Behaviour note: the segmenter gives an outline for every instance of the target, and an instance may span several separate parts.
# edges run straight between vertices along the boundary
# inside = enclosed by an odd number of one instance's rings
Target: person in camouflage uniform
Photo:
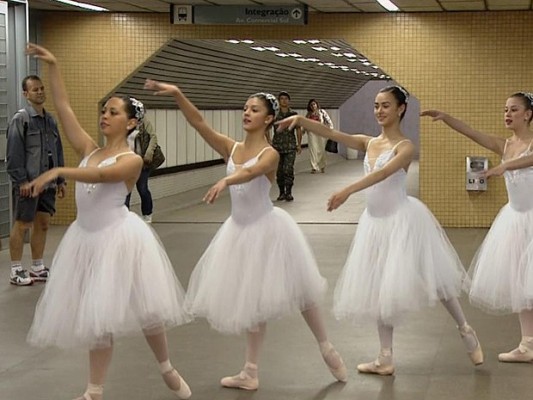
[[[295,128],[278,131],[274,128],[274,132],[272,142],[272,146],[277,150],[280,155],[276,178],[280,193],[277,199],[279,201],[285,200],[288,201],[293,201],[292,188],[294,181],[294,166],[296,155],[301,153],[302,132],[300,126]],[[290,95],[283,91],[278,94],[278,99],[280,106],[280,110],[277,115],[275,121],[278,121],[298,114],[290,108]]]

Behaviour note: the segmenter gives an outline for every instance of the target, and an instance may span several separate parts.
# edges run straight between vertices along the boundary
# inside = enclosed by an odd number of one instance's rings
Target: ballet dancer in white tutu
[[[475,332],[468,324],[457,298],[467,279],[464,269],[456,253],[438,222],[422,202],[406,194],[406,175],[415,151],[414,144],[401,133],[400,122],[406,111],[409,94],[400,86],[390,86],[380,90],[375,99],[374,114],[382,130],[378,137],[345,134],[300,116],[291,117],[278,123],[283,128],[296,125],[321,136],[340,142],[351,148],[366,152],[364,163],[365,176],[361,179],[332,195],[328,201],[327,210],[332,211],[341,206],[352,194],[364,190],[367,200],[367,207],[360,218],[357,231],[344,267],[336,286],[334,296],[334,313],[338,319],[350,319],[357,323],[365,317],[377,322],[381,348],[377,360],[356,366],[359,372],[389,375],[394,374],[393,353],[393,327],[405,313],[441,302],[454,319],[472,362],[477,365],[483,363],[483,354]]]
[[[317,305],[326,289],[325,279],[320,275],[313,253],[303,234],[293,219],[284,210],[274,207],[269,197],[269,192],[276,173],[279,155],[268,143],[266,133],[270,130],[279,105],[275,96],[265,93],[257,93],[248,98],[243,110],[243,126],[246,136],[242,142],[238,142],[214,130],[205,120],[198,110],[176,86],[147,79],[145,88],[152,90],[158,95],[172,96],[187,120],[213,149],[219,153],[227,163],[227,176],[210,188],[204,198],[207,203],[213,203],[228,186],[231,198],[231,215],[218,231],[192,273],[186,296],[186,307],[192,314],[205,317],[213,328],[221,332],[237,334],[247,332],[247,344],[244,367],[238,375],[222,378],[221,386],[251,390],[258,389],[258,361],[267,321],[295,311],[300,311],[315,337],[324,360],[336,379],[344,382],[347,377],[346,369],[342,360],[328,339],[324,322]]]
[[[136,214],[128,211],[124,203],[125,196],[132,190],[143,166],[143,160],[129,149],[126,137],[143,118],[144,110],[142,103],[130,97],[113,96],[107,100],[102,109],[99,123],[102,134],[106,137],[106,144],[100,148],[80,125],[71,107],[55,56],[42,47],[29,43],[27,53],[48,64],[50,81],[54,104],[65,135],[82,160],[78,168],[54,168],[31,182],[32,195],[37,196],[49,182],[60,176],[76,182],[77,217],[67,230],[53,258],[50,277],[36,308],[34,319],[28,335],[29,343],[40,346],[56,346],[60,348],[89,348],[90,375],[87,388],[80,400],[102,400],[103,387],[112,356],[113,342],[117,337],[142,331],[159,364],[160,371],[167,386],[181,399],[189,398],[191,394],[189,387],[170,363],[165,328],[185,323],[190,319],[183,309],[184,292],[162,245],[150,227]]]
[[[470,293],[471,302],[490,312],[497,313],[518,313],[522,337],[519,346],[509,352],[499,354],[498,359],[502,362],[533,362],[533,198],[532,194],[533,180],[533,132],[530,127],[533,116],[533,94],[521,92],[512,95],[507,99],[504,111],[504,126],[513,133],[509,138],[478,132],[450,115],[434,110],[422,111],[421,116],[429,116],[436,120],[440,120],[456,131],[500,156],[502,163],[488,172],[487,176],[504,175],[509,200],[499,212],[471,264],[472,282]]]

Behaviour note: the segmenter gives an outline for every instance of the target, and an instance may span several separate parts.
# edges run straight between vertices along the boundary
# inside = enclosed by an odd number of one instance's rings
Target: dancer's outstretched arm
[[[31,191],[32,197],[36,197],[43,191],[45,186],[50,182],[54,181],[59,177],[61,177],[87,183],[118,182],[125,182],[129,180],[137,181],[143,165],[143,161],[141,157],[137,155],[132,154],[118,157],[116,163],[106,167],[88,167],[80,168],[60,167],[54,168],[42,174],[29,184]]]
[[[501,176],[505,171],[512,170],[527,168],[533,166],[533,154],[506,161],[488,170],[484,175],[487,178],[494,176]]]
[[[49,68],[49,75],[53,102],[60,121],[63,128],[63,133],[74,149],[82,158],[91,153],[94,149],[98,147],[96,143],[92,138],[81,126],[71,107],[64,82],[55,56],[50,51],[43,47],[32,43],[27,44],[26,53],[48,64]]]
[[[331,128],[321,123],[299,115],[295,115],[284,119],[275,123],[275,124],[279,130],[287,129],[291,129],[297,126],[301,127],[306,131],[310,131],[320,136],[342,143],[348,147],[362,151],[366,150],[367,143],[372,137],[365,135],[351,135]]]
[[[155,95],[173,96],[179,108],[187,120],[197,131],[208,144],[226,160],[228,159],[235,141],[227,136],[220,133],[213,129],[205,120],[197,108],[182,92],[176,85],[169,84],[149,79],[145,81],[144,89],[153,90]]]
[[[265,151],[260,157],[257,163],[249,167],[240,168],[234,173],[223,178],[210,188],[202,200],[210,204],[214,202],[222,191],[229,186],[239,184],[245,183],[259,176],[263,175],[268,176],[268,174],[273,173],[277,168],[279,160],[279,153],[272,148]]]
[[[409,140],[403,143],[398,145],[395,156],[382,168],[375,170],[354,183],[335,193],[328,199],[327,207],[327,211],[333,211],[342,205],[351,195],[374,185],[382,181],[400,169],[409,166],[415,154],[415,147]]]
[[[433,121],[442,121],[451,128],[482,146],[501,156],[503,153],[505,145],[505,139],[497,136],[480,132],[472,128],[460,120],[451,116],[451,115],[445,113],[437,110],[425,110],[420,113],[420,116],[427,116],[432,117]]]

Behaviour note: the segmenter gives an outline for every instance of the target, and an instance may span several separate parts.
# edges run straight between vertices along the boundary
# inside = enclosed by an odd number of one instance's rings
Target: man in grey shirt
[[[28,184],[39,175],[56,166],[64,166],[64,158],[62,145],[56,121],[44,108],[46,97],[43,83],[38,76],[30,75],[23,79],[22,84],[23,94],[28,103],[26,107],[18,111],[10,121],[7,132],[7,171],[12,182],[12,189],[14,216],[14,222],[10,235],[9,245],[10,249],[11,263],[10,283],[19,286],[31,285],[35,281],[46,281],[50,271],[43,265],[43,255],[50,218],[55,212],[55,197],[63,198],[65,193],[65,181],[61,178],[51,184],[37,197],[33,198]],[[29,272],[22,267],[22,260],[25,232],[32,227],[30,242],[32,257],[32,265]]]

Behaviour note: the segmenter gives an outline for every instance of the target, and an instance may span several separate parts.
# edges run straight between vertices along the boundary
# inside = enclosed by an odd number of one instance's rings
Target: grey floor
[[[376,328],[371,324],[353,325],[335,320],[331,315],[332,291],[357,226],[356,222],[364,206],[363,195],[353,196],[341,209],[333,213],[326,213],[325,206],[329,194],[362,174],[361,161],[331,156],[326,174],[310,175],[306,163],[299,162],[293,202],[278,204],[295,217],[314,248],[322,274],[328,279],[330,286],[323,308],[331,340],[342,354],[350,371],[347,384],[335,383],[324,364],[310,333],[301,317],[297,314],[269,323],[260,366],[260,389],[255,393],[218,387],[220,377],[238,372],[243,362],[243,337],[226,336],[213,331],[202,319],[168,332],[172,360],[191,386],[194,399],[241,400],[404,399],[408,400],[437,399],[530,399],[533,392],[533,365],[498,364],[497,354],[515,347],[520,338],[517,316],[492,316],[470,306],[466,298],[461,299],[468,318],[477,331],[485,351],[486,363],[476,368],[471,365],[452,320],[440,305],[413,315],[395,330],[395,348],[396,374],[392,378],[357,374],[355,364],[374,359],[379,348]],[[0,254],[0,261],[5,267],[0,269],[0,400],[48,400],[71,399],[81,394],[85,386],[88,368],[86,353],[33,348],[26,344],[25,336],[32,319],[35,304],[43,288],[41,283],[28,288],[8,285],[9,253],[4,249]],[[181,282],[185,285],[196,262],[220,225],[229,213],[228,195],[212,206],[195,202],[203,196],[204,189],[157,201],[153,225],[166,247]],[[117,339],[113,361],[105,389],[105,399],[160,400],[173,398],[158,375],[156,364],[142,337]],[[486,229],[447,229],[450,238],[466,266],[486,233]],[[53,226],[50,231],[45,259],[49,262],[66,227]],[[417,164],[410,171],[409,192],[417,195]]]

